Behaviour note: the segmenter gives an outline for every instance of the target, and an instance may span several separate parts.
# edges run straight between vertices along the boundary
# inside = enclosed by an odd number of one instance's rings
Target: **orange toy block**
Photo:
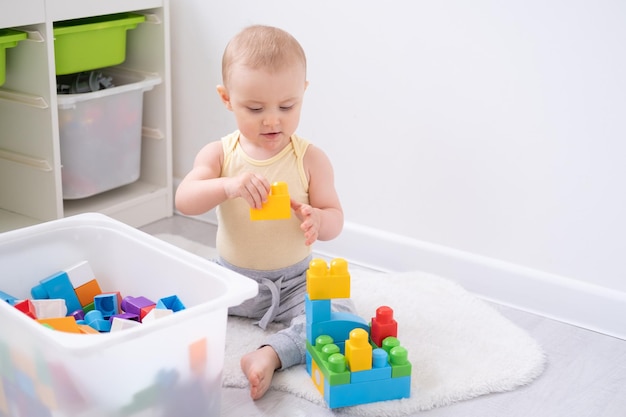
[[[97,280],[93,279],[75,288],[75,292],[77,296],[82,307],[94,302],[94,297],[102,293],[102,291]]]
[[[307,292],[311,300],[318,300],[338,298],[350,298],[350,275],[348,271],[348,265],[347,261],[341,258],[336,258],[332,260],[329,268],[325,260],[317,258],[310,261],[306,276],[306,280]]]
[[[80,332],[84,334],[99,334],[101,333],[89,325],[81,324],[82,325],[78,325],[79,329]]]
[[[291,215],[290,197],[288,193],[288,186],[286,182],[276,182],[271,185],[270,194],[269,194],[266,202],[264,202],[261,209],[250,208],[250,219],[254,221],[261,220],[272,220],[289,219]]]
[[[349,338],[345,343],[345,356],[350,372],[355,372],[372,369],[372,346],[369,342],[369,335],[367,331],[361,328],[356,328],[349,333]]]
[[[206,371],[208,362],[208,343],[206,338],[202,338],[194,342],[189,345],[189,355],[190,367],[191,371],[195,374],[202,374]]]
[[[55,330],[60,331],[72,333],[82,333],[74,317],[72,316],[65,317],[53,318],[39,319],[36,320],[40,323],[49,326]]]

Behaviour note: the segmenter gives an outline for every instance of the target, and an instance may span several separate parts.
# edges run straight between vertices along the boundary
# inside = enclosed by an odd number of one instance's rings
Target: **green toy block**
[[[389,355],[389,362],[392,368],[392,378],[411,376],[412,366],[408,359],[408,353],[405,347],[399,346],[395,346],[390,350]]]
[[[347,384],[350,384],[350,379],[351,373],[347,370],[345,358],[339,351],[339,349],[336,345],[332,344],[332,338],[329,338],[331,342],[319,346],[318,342],[314,348],[307,340],[307,350],[320,369],[325,378],[331,386]],[[320,336],[319,339],[326,336]],[[331,347],[337,347],[335,349]]]

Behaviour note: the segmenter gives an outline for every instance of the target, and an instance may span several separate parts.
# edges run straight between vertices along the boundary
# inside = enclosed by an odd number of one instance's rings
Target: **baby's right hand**
[[[237,198],[239,197],[245,199],[252,208],[258,209],[262,208],[262,203],[265,202],[270,191],[270,184],[268,180],[259,174],[245,172],[235,177],[231,177],[224,183],[224,190],[228,199]]]

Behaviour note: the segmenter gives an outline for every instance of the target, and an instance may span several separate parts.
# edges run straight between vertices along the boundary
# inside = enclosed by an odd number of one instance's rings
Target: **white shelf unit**
[[[12,28],[28,32],[29,36],[15,47],[7,49],[6,83],[0,88],[0,232],[85,212],[100,212],[136,227],[173,215],[172,158],[169,11],[168,0],[21,0],[0,5],[0,28]],[[57,21],[112,14],[123,12],[136,12],[146,15],[146,21],[127,33],[126,61],[120,66],[132,70],[158,74],[163,81],[143,95],[143,125],[140,179],[134,183],[87,198],[76,200],[63,200],[61,173],[60,143],[54,53],[53,23]]]

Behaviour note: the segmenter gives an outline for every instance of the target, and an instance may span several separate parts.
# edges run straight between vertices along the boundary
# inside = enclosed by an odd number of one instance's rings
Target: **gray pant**
[[[259,285],[259,291],[257,296],[229,309],[229,314],[258,320],[257,324],[263,329],[272,321],[289,325],[284,329],[269,336],[261,346],[269,345],[275,350],[281,362],[281,370],[296,365],[306,363],[306,322],[304,296],[306,292],[306,274],[311,258],[310,256],[296,264],[280,269],[268,271],[261,271],[237,267],[220,258],[218,263],[232,270],[257,281]],[[334,299],[331,304],[334,311],[355,313],[354,305],[350,299]]]

